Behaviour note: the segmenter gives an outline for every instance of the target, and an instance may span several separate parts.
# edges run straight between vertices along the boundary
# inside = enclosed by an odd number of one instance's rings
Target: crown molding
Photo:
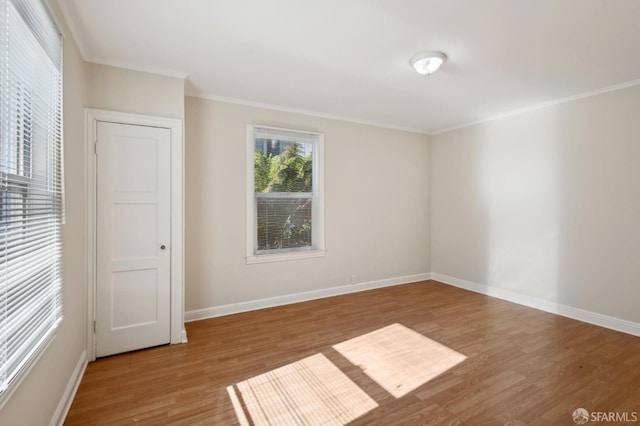
[[[265,103],[236,98],[219,96],[214,94],[206,93],[195,91],[190,91],[185,95],[188,96],[215,101],[274,110],[298,114],[347,122],[394,130],[420,134],[425,135],[430,135],[430,133],[422,129],[410,128],[372,121],[358,119],[350,117],[303,109],[287,107],[279,105]]]
[[[638,79],[586,92],[534,105],[522,108],[476,120],[444,128],[431,132],[431,135],[437,135],[471,126],[514,116],[553,106],[578,100],[624,89],[640,85],[640,79]]]
[[[84,34],[81,32],[77,23],[77,18],[74,7],[69,4],[68,0],[57,0],[57,3],[62,13],[67,25],[84,61],[89,62],[91,58],[90,59],[88,48],[86,44]]]
[[[133,65],[126,63],[117,61],[101,60],[97,60],[93,61],[86,61],[93,64],[108,66],[129,70],[148,73],[162,76],[167,77],[176,78],[184,80],[189,76],[189,73],[185,72],[168,69],[157,67],[149,67]]]

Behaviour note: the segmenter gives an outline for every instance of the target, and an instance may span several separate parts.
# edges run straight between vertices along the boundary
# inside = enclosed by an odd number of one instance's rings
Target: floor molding
[[[81,354],[77,364],[67,384],[66,388],[50,422],[50,426],[62,426],[65,420],[80,384],[86,368],[87,367],[88,359],[87,351],[85,349]]]
[[[185,321],[188,322],[212,318],[255,310],[301,302],[358,292],[392,286],[427,280],[431,279],[431,273],[417,274],[373,281],[350,285],[328,288],[261,299],[250,301],[217,306],[185,312]]]
[[[437,273],[431,273],[431,279],[449,285],[479,293],[540,310],[596,325],[640,337],[640,323],[633,322],[577,308],[538,298],[525,295],[501,288],[493,287]]]

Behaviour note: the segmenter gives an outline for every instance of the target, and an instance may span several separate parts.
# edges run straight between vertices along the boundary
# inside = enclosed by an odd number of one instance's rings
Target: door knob
[[[165,250],[166,246],[164,244],[160,246],[161,251],[162,250]]]

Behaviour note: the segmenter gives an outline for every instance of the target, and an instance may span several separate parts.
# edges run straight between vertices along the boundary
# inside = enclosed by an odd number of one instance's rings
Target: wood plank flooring
[[[640,338],[613,331],[434,282],[427,281],[195,322],[187,324],[189,343],[155,348],[106,358],[89,364],[66,421],[66,425],[118,424],[179,425],[238,425],[226,387],[317,353],[322,353],[379,404],[378,408],[353,421],[353,425],[419,425],[452,424],[490,425],[573,425],[571,415],[578,406],[593,411],[637,412],[640,420]],[[397,400],[334,350],[333,345],[394,323],[400,323],[466,356],[464,362]]]

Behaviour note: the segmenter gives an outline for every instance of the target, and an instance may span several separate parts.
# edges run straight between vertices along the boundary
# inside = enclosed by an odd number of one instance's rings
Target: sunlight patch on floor
[[[333,348],[355,365],[359,366],[363,372],[396,398],[401,397],[465,360],[465,356],[406,327],[399,324],[393,324],[388,326],[357,337],[333,346]]]
[[[313,425],[342,426],[376,408],[379,405],[354,383],[322,354],[317,354],[252,378],[227,388],[239,422],[243,425],[248,424],[247,416],[255,426],[265,425]]]

